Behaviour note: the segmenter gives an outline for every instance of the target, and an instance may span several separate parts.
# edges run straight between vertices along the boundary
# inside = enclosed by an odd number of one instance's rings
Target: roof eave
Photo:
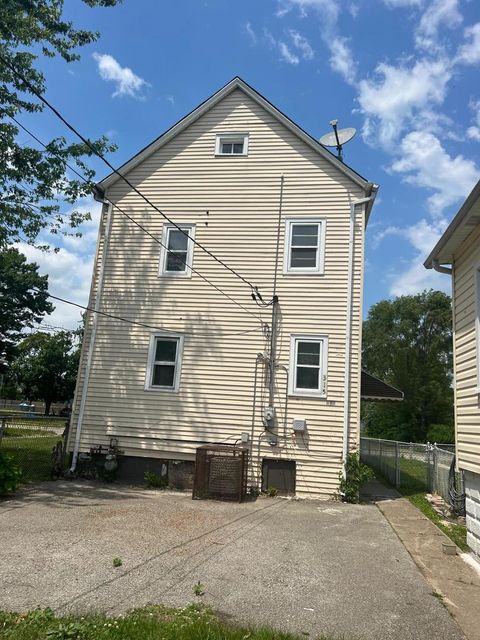
[[[364,190],[367,194],[372,184],[339,159],[304,130],[243,80],[237,76],[198,106],[155,140],[140,151],[118,169],[118,173],[112,172],[97,184],[104,191],[111,187],[121,176],[126,174],[197,119],[235,89],[239,88],[255,101],[266,109],[307,144]],[[367,212],[371,210],[372,202]]]
[[[441,253],[449,241],[454,238],[455,232],[461,228],[474,204],[480,199],[480,179],[467,198],[458,212],[452,220],[447,228],[427,258],[424,263],[425,268],[430,269],[435,268],[434,264],[453,264],[453,259],[452,255],[442,257]]]

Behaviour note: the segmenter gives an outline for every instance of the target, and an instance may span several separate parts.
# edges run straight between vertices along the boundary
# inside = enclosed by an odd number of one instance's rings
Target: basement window
[[[307,396],[326,397],[327,363],[328,337],[324,336],[313,335],[291,335],[291,342],[289,378],[289,391],[290,395],[300,395]]]
[[[160,276],[190,277],[193,257],[193,253],[195,229],[195,225],[191,224],[187,225],[183,224],[179,224],[177,228],[174,224],[165,224],[163,230],[162,245],[160,259]]]
[[[224,134],[216,134],[216,144],[215,155],[220,156],[237,156],[241,155],[245,156],[248,155],[248,133],[228,133]]]
[[[286,227],[284,261],[284,274],[324,274],[324,267],[325,228],[326,224],[325,219],[313,218],[292,218],[286,220]]]
[[[177,392],[179,389],[181,362],[183,349],[183,335],[179,334],[152,334],[150,342],[147,370],[146,389],[151,390],[172,391]]]

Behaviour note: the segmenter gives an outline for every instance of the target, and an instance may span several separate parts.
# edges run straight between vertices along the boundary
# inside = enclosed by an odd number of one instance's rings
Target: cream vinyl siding
[[[159,278],[160,247],[114,209],[108,255],[98,257],[106,260],[102,310],[165,330],[185,334],[179,393],[147,392],[144,388],[151,330],[99,316],[81,440],[81,452],[118,436],[120,448],[128,455],[177,459],[194,459],[196,446],[204,441],[236,441],[244,430],[249,432],[252,440],[251,481],[259,483],[262,457],[291,458],[297,461],[297,495],[329,498],[336,490],[341,466],[349,219],[351,202],[364,196],[363,190],[292,133],[238,88],[128,174],[129,179],[178,224],[195,224],[195,239],[259,287],[265,301],[271,297],[276,244],[280,178],[285,176],[277,291],[281,310],[281,331],[278,341],[278,359],[288,370],[291,334],[328,336],[327,398],[288,398],[287,418],[285,423],[286,373],[280,368],[277,378],[276,405],[279,421],[279,446],[271,447],[266,440],[261,418],[268,396],[259,364],[255,412],[253,406],[256,355],[267,348],[260,321],[244,312],[193,273],[191,278]],[[325,218],[325,267],[323,275],[283,275],[285,218]],[[362,296],[364,206],[357,207],[350,401],[350,447],[357,445],[359,424],[361,300]],[[262,309],[253,304],[248,287],[195,246],[192,266],[257,316],[270,324],[271,308]],[[160,240],[165,220],[120,180],[106,194]],[[215,157],[216,134],[230,132],[249,132],[248,156]],[[294,417],[307,420],[308,436],[292,438],[291,423]],[[70,442],[72,448],[83,376],[76,393]]]
[[[455,318],[454,335],[455,355],[456,437],[458,463],[459,467],[480,474],[480,409],[478,389],[480,381],[478,379],[478,362],[475,325],[477,314],[476,285],[475,270],[480,264],[480,226],[478,226],[460,248],[455,260],[454,292]]]

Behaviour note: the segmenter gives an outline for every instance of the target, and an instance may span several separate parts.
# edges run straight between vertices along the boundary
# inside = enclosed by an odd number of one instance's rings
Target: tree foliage
[[[20,389],[25,397],[30,400],[42,399],[45,403],[45,414],[48,416],[52,402],[69,400],[73,397],[79,360],[79,349],[74,346],[74,332],[62,331],[53,335],[42,332],[33,333],[20,342],[17,348],[16,356],[11,365],[8,376]]]
[[[8,64],[0,61],[0,195],[0,247],[22,240],[34,244],[43,229],[55,233],[68,233],[90,215],[76,211],[64,212],[66,207],[57,201],[59,194],[70,204],[92,192],[94,172],[86,166],[85,159],[92,155],[92,151],[82,143],[69,143],[62,137],[49,141],[46,150],[35,145],[20,144],[17,138],[20,129],[8,116],[15,118],[22,112],[34,113],[43,111],[43,106],[27,86],[7,65],[12,65],[42,94],[45,90],[45,77],[38,67],[39,56],[50,58],[60,55],[67,63],[79,59],[77,49],[96,40],[99,33],[76,29],[72,23],[62,18],[64,0],[1,0],[0,5],[0,55]],[[116,148],[104,136],[92,142],[97,150],[103,154]],[[75,162],[88,181],[88,185],[68,173],[65,162]],[[107,7],[115,5],[118,0],[82,0],[90,7],[100,6]]]
[[[8,361],[14,345],[20,339],[22,329],[33,326],[34,322],[40,322],[44,314],[53,312],[53,307],[48,300],[48,276],[39,276],[38,271],[38,265],[34,263],[28,263],[24,255],[14,248],[0,250],[0,354],[5,354]]]
[[[363,348],[362,365],[368,372],[390,383],[404,392],[404,401],[397,403],[364,403],[363,418],[368,435],[408,441],[425,442],[430,428],[434,425],[443,425],[451,430],[453,423],[452,349],[452,314],[450,297],[442,292],[430,290],[417,295],[402,296],[394,300],[384,300],[372,306],[363,327]]]

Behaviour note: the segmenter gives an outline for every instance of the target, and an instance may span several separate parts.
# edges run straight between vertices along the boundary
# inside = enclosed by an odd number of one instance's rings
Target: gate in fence
[[[22,471],[22,480],[26,482],[34,482],[48,479],[58,474],[63,463],[63,450],[64,434],[66,426],[65,418],[59,418],[19,414],[0,416],[0,449],[12,457]]]
[[[439,494],[459,514],[464,513],[465,507],[463,472],[455,471],[455,455],[451,448],[428,443],[424,444],[361,437],[360,451],[361,460],[372,467],[391,484],[406,493],[430,492]]]

